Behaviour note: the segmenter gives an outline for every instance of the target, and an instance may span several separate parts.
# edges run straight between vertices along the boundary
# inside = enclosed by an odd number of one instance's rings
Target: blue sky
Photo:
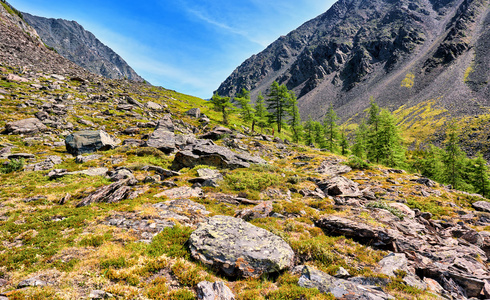
[[[212,94],[231,72],[247,58],[261,51],[280,36],[286,34],[300,25],[324,12],[333,4],[335,0],[243,0],[239,1],[227,0],[151,0],[143,1],[113,0],[105,1],[83,0],[8,0],[16,9],[44,17],[59,18],[76,21],[124,58],[136,72],[153,84],[203,98],[210,98]]]

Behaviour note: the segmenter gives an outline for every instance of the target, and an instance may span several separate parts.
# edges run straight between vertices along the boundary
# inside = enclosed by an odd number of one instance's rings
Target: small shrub
[[[227,174],[224,179],[226,185],[231,189],[237,191],[262,191],[268,187],[273,186],[278,184],[284,180],[280,175],[274,173],[260,172],[252,172],[249,170],[240,170],[235,172]]]
[[[377,208],[389,211],[390,212],[394,215],[402,220],[404,220],[403,219],[405,215],[399,210],[395,208],[391,207],[386,203],[381,201],[377,201],[375,202],[371,202],[366,205],[366,207],[371,208]]]
[[[180,257],[188,259],[190,258],[189,252],[186,250],[185,244],[193,230],[189,227],[180,226],[179,224],[175,226],[166,228],[161,232],[154,237],[152,243],[148,247],[146,251],[149,256],[157,257],[164,254],[171,257],[178,258]]]
[[[121,257],[107,259],[101,260],[100,264],[101,268],[106,269],[113,267],[111,268],[119,269],[123,268],[127,266],[127,262],[125,258],[121,256]]]
[[[4,164],[0,167],[0,172],[4,174],[6,174],[18,171],[23,170],[25,161],[23,160],[25,159],[14,159]]]
[[[351,167],[352,169],[363,170],[367,169],[370,167],[369,163],[362,159],[356,156],[352,155],[347,162],[347,165]]]
[[[94,235],[96,236],[92,236],[84,237],[79,243],[79,245],[83,247],[100,247],[104,242],[106,240],[104,236],[98,235]]]
[[[174,290],[169,292],[168,295],[168,299],[171,300],[194,300],[196,297],[193,292],[187,289],[177,289],[179,290]]]
[[[192,287],[197,285],[197,284],[206,279],[199,273],[199,269],[193,265],[182,260],[178,260],[171,268],[172,271],[177,278],[180,284]]]

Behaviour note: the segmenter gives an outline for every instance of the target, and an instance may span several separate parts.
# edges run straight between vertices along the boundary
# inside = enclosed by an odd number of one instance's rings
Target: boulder
[[[323,174],[329,176],[335,176],[346,173],[347,173],[353,170],[349,166],[342,164],[342,160],[326,160],[321,163],[321,164],[315,171],[321,174]]]
[[[157,149],[165,153],[170,153],[174,151],[176,147],[175,142],[175,134],[172,132],[162,129],[156,129],[150,136],[145,146],[148,147],[152,147]]]
[[[47,131],[48,129],[39,119],[35,118],[28,118],[30,119],[26,119],[12,122],[6,124],[5,131],[6,132],[4,133],[17,135],[18,134],[34,134]]]
[[[109,150],[115,148],[117,144],[115,140],[105,132],[101,130],[95,131],[82,131],[74,133],[66,137],[65,142],[66,148],[68,152],[74,156],[78,156],[85,153],[90,153],[98,151],[104,151]]]
[[[147,171],[153,171],[157,173],[162,177],[160,178],[166,178],[170,177],[179,176],[181,175],[181,173],[169,170],[162,168],[163,167],[148,165],[150,166],[144,166],[142,169],[142,170]]]
[[[266,230],[255,226],[240,219],[226,216],[214,216],[201,223],[196,230],[192,233],[188,242],[191,253],[194,258],[221,271],[226,275],[230,277],[258,277],[263,274],[274,273],[293,266],[294,253],[290,246],[282,239]]]
[[[220,180],[223,180],[223,175],[217,170],[210,169],[208,168],[203,168],[205,169],[201,169],[197,170],[199,177],[195,178],[189,180],[190,183],[197,184],[204,186],[217,187]]]
[[[473,208],[479,211],[490,212],[490,202],[486,201],[479,201],[472,204]]]
[[[145,104],[146,108],[153,110],[161,110],[164,108],[161,105],[151,101],[150,101]]]
[[[182,186],[184,187],[180,187],[167,190],[155,195],[154,197],[164,197],[164,196],[170,199],[180,199],[184,198],[201,197],[202,195],[202,190],[199,188],[193,188],[186,186]]]
[[[35,287],[40,286],[46,286],[47,284],[46,282],[38,278],[34,278],[36,277],[33,278],[25,279],[18,284],[17,288]]]
[[[359,285],[350,281],[334,277],[308,266],[304,266],[301,276],[298,282],[299,286],[307,288],[316,288],[321,292],[326,294],[330,293],[335,297],[339,299],[374,299],[378,300],[389,299],[394,299],[393,297],[385,293],[375,286],[369,286]]]
[[[359,197],[363,195],[358,188],[359,184],[353,181],[342,176],[337,176],[322,182],[318,184],[319,188],[326,194],[331,196],[352,197]]]
[[[212,283],[207,281],[203,281],[197,284],[197,300],[236,300],[235,296],[230,289],[226,286],[224,282],[220,281]]]
[[[92,155],[84,156],[80,155],[76,157],[75,162],[78,163],[85,163],[89,161],[95,160],[100,158],[104,156],[98,154],[94,154]]]
[[[29,80],[27,79],[14,74],[8,74],[6,78],[6,80],[16,82],[21,82],[26,83],[24,82],[29,82]]]
[[[273,210],[272,201],[265,201],[250,209],[245,209],[238,212],[235,216],[235,217],[240,218],[246,221],[250,221],[254,219],[260,218],[264,218],[269,217],[272,213]]]
[[[185,113],[188,115],[194,118],[199,119],[201,116],[201,112],[199,108],[193,108],[189,110]]]
[[[172,168],[179,170],[186,167],[192,168],[197,165],[204,165],[213,166],[219,168],[227,168],[231,169],[242,168],[246,168],[250,167],[250,164],[266,164],[266,161],[260,158],[244,153],[236,153],[225,147],[219,146],[208,140],[198,140],[195,144],[189,145],[182,150],[176,153]]]
[[[229,135],[233,133],[231,129],[224,127],[220,126],[216,126],[213,130],[204,134],[199,137],[201,139],[206,139],[217,140],[223,138],[224,135]]]

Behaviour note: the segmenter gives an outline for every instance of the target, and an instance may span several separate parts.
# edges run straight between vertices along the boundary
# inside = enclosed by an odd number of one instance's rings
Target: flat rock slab
[[[226,286],[224,282],[220,281],[212,283],[207,281],[203,281],[197,284],[197,300],[236,300],[235,296],[230,289],[230,288]]]
[[[255,226],[240,219],[226,216],[215,216],[200,224],[197,229],[191,235],[189,242],[189,247],[194,258],[223,272],[227,276],[232,277],[258,277],[265,273],[272,273],[277,272],[292,266],[294,257],[294,253],[290,246],[282,239],[266,230]]]
[[[479,211],[490,212],[490,202],[486,201],[479,201],[472,204],[473,208]]]
[[[250,164],[266,164],[266,161],[260,158],[244,153],[236,153],[225,147],[219,146],[208,140],[199,140],[194,144],[186,146],[183,150],[176,153],[172,168],[180,170],[181,169],[187,167],[191,168],[197,165],[204,165],[213,166],[219,168],[227,168],[231,169],[242,168],[246,168],[250,167]]]
[[[333,196],[350,197],[358,197],[363,196],[359,189],[359,184],[353,181],[342,176],[337,176],[332,178],[318,184],[320,189],[326,194]]]
[[[154,197],[162,197],[164,196],[170,199],[180,199],[184,198],[201,197],[202,195],[202,189],[198,188],[193,188],[186,186],[182,186],[184,187],[180,187],[167,190],[155,195]]]
[[[115,148],[117,144],[115,140],[112,139],[109,134],[101,130],[95,131],[82,131],[74,133],[66,137],[65,142],[66,148],[69,153],[75,156],[78,156],[85,153],[90,153],[98,151],[104,151],[109,150]]]
[[[6,124],[5,131],[5,133],[10,134],[18,135],[19,134],[35,134],[40,132],[44,132],[49,130],[39,119],[35,118],[28,118],[30,119],[26,119],[18,121],[11,122]]]
[[[320,167],[315,170],[316,172],[329,176],[335,176],[347,173],[353,170],[349,166],[342,164],[342,160],[326,160],[321,163]]]
[[[302,270],[302,274],[298,282],[298,286],[309,288],[316,288],[321,292],[326,294],[329,293],[333,294],[337,299],[373,299],[377,300],[394,299],[393,297],[385,293],[380,289],[374,286],[360,286],[350,281],[334,277],[306,265]]]

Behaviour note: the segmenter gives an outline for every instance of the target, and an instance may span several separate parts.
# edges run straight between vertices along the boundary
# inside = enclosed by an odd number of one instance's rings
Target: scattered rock
[[[145,105],[148,109],[155,110],[162,110],[163,108],[162,106],[154,102],[150,101],[148,101]]]
[[[27,79],[14,74],[8,74],[6,78],[6,80],[10,81],[19,82],[29,82],[29,80]]]
[[[315,170],[316,172],[329,176],[335,176],[347,173],[353,170],[349,166],[342,164],[342,160],[326,160],[321,163],[320,167]]]
[[[236,153],[225,147],[219,146],[208,140],[198,140],[196,144],[189,145],[182,150],[176,153],[172,168],[178,170],[187,167],[191,168],[197,165],[204,165],[213,166],[219,168],[227,168],[231,169],[242,168],[249,168],[251,163],[260,164],[266,164],[266,161],[258,157],[255,157],[244,153],[242,154]]]
[[[4,133],[17,135],[22,134],[36,134],[36,133],[48,131],[48,127],[45,126],[39,119],[35,118],[28,118],[30,119],[26,119],[18,121],[11,122],[6,124],[5,131],[6,132]]]
[[[213,130],[204,134],[199,137],[201,139],[206,139],[217,140],[223,138],[223,136],[232,134],[234,132],[228,128],[220,126],[216,126]]]
[[[107,174],[112,182],[116,182],[122,180],[128,179],[132,181],[134,181],[136,180],[134,175],[133,174],[129,169],[123,167],[119,167],[121,168],[118,168],[113,171],[107,172]]]
[[[128,198],[132,189],[132,188],[127,185],[131,184],[130,179],[122,180],[111,184],[107,186],[103,186],[99,188],[88,196],[84,198],[81,202],[77,204],[77,207],[81,207],[89,205],[92,203],[99,202],[112,203],[121,201]]]
[[[265,201],[250,209],[245,209],[238,212],[235,216],[235,217],[240,218],[246,221],[250,221],[254,219],[260,218],[264,218],[269,217],[272,213],[273,209],[272,202],[270,201]]]
[[[91,154],[93,155],[84,156],[80,155],[76,157],[75,162],[78,163],[85,163],[90,161],[99,159],[100,158],[104,156],[97,154]]]
[[[189,186],[182,186],[184,187],[180,187],[167,190],[155,195],[154,197],[164,197],[164,196],[170,199],[190,198],[195,197],[201,197],[202,195],[202,189],[197,187],[198,188],[187,187]]]
[[[217,170],[210,169],[206,168],[202,169],[197,170],[199,177],[197,178],[190,179],[189,182],[195,184],[199,184],[200,186],[207,187],[217,187],[218,185],[218,181],[223,180],[223,177],[221,173]]]
[[[27,153],[15,153],[7,156],[8,159],[10,160],[14,160],[22,159],[27,160],[36,158],[35,157],[35,155]]]
[[[234,295],[230,289],[226,286],[224,282],[220,281],[212,283],[207,281],[203,281],[197,284],[197,300],[234,300],[236,299]]]
[[[326,194],[333,196],[350,197],[359,197],[363,195],[358,188],[359,184],[353,181],[342,176],[337,176],[322,182],[318,183],[319,188]]]
[[[316,288],[321,292],[326,294],[331,293],[335,297],[341,299],[377,299],[381,300],[386,299],[395,299],[375,286],[359,286],[356,284],[347,280],[336,278],[306,265],[302,270],[302,274],[298,282],[298,286],[309,288]]]
[[[37,278],[30,278],[20,282],[17,287],[18,289],[29,287],[46,286],[47,284],[46,282]]]
[[[106,299],[114,297],[113,295],[104,291],[100,290],[94,290],[90,292],[89,297],[91,299]]]
[[[199,119],[201,116],[201,112],[199,108],[193,108],[189,110],[185,113],[188,115],[194,118]]]
[[[472,204],[473,208],[479,211],[490,212],[490,202],[486,201],[479,201]]]
[[[155,166],[151,166],[151,165],[149,166],[145,166],[141,169],[147,171],[153,171],[157,173],[164,179],[167,178],[181,175],[181,173],[165,169],[161,167]]]
[[[226,216],[215,216],[198,225],[198,227],[191,235],[189,242],[189,246],[192,256],[203,263],[214,267],[222,271],[226,275],[230,277],[258,277],[262,274],[267,273],[274,273],[291,267],[293,263],[294,253],[289,245],[279,237],[265,230],[255,226],[240,219]]]
[[[85,153],[90,153],[98,151],[105,151],[116,147],[116,142],[105,132],[101,130],[95,131],[81,131],[70,135],[66,137],[65,142],[66,148],[68,152],[74,156],[78,156]]]

